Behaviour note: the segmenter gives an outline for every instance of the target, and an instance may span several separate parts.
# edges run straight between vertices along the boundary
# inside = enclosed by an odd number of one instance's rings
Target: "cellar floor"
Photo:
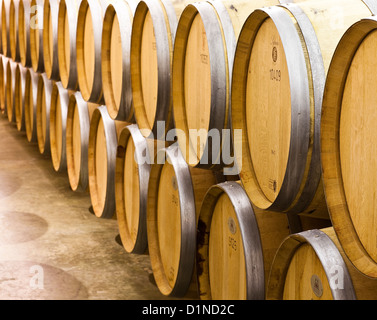
[[[129,255],[120,244],[117,221],[99,219],[90,212],[90,198],[88,193],[74,193],[69,186],[67,173],[56,173],[53,169],[50,157],[40,155],[37,144],[28,143],[24,132],[18,132],[14,124],[9,123],[5,117],[0,115],[0,300],[35,300],[39,299],[50,300],[131,300],[168,299],[160,293],[153,280],[153,276],[148,255]]]

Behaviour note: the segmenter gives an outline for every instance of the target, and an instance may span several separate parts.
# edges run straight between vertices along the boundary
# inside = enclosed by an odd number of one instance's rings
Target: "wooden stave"
[[[43,26],[40,28],[34,28],[39,26],[37,23],[34,27],[33,24],[37,21],[30,19],[29,29],[30,39],[30,45],[31,65],[34,71],[37,72],[44,73],[45,69],[44,67],[43,46]],[[31,5],[30,18],[34,13],[33,17],[37,17],[35,15],[36,10],[31,8],[38,8],[37,11],[39,13],[38,9],[42,9],[42,13],[44,14],[43,9],[45,0],[32,0]],[[38,41],[36,43],[36,37],[38,37]]]
[[[84,61],[85,59],[85,54],[83,49],[84,39],[84,33],[83,28],[77,28],[76,41],[76,55],[77,63],[78,83],[84,99],[88,102],[100,104],[104,103],[102,84],[101,57],[101,48],[103,23],[103,19],[106,8],[109,3],[107,0],[82,0],[80,4],[77,20],[77,25],[85,25],[84,21],[85,21],[87,11],[90,10],[92,19],[94,21],[93,26],[95,54],[94,60],[94,78],[90,88],[87,87]]]
[[[59,0],[49,0],[44,2],[43,16],[43,53],[44,71],[49,79],[56,81],[60,81],[60,77],[58,55],[58,22]],[[50,37],[52,37],[53,41],[52,49],[50,48]],[[50,35],[50,21],[52,26],[52,35]]]
[[[147,214],[147,209],[148,185],[151,167],[151,161],[154,157],[150,154],[148,142],[142,135],[137,125],[135,124],[131,124],[123,129],[119,137],[116,159],[115,186],[116,213],[117,215],[118,227],[123,246],[128,253],[141,254],[145,253],[148,247],[147,232],[147,222],[146,218]],[[139,220],[136,241],[132,240],[130,235],[126,217],[126,212],[124,196],[124,169],[126,149],[129,139],[132,139],[135,147],[135,158],[140,159],[141,157],[150,159],[150,161],[142,164],[138,164],[139,194],[139,212],[137,213]],[[143,153],[145,149],[146,154],[144,157]]]
[[[80,91],[77,91],[70,96],[68,107],[66,134],[66,140],[67,168],[70,186],[73,191],[79,191],[83,192],[88,190],[89,187],[88,182],[88,146],[89,140],[90,120],[96,106],[89,106],[87,102],[83,99]],[[78,177],[75,175],[73,147],[72,135],[73,127],[73,116],[75,111],[75,107],[77,108],[79,117],[81,149],[80,158],[80,173]]]
[[[65,88],[73,90],[78,90],[78,83],[76,53],[76,40],[77,24],[78,8],[82,0],[74,1],[76,0],[61,0],[59,4],[58,23],[58,60],[59,64],[60,80]],[[65,42],[63,40],[65,36],[64,34],[65,20],[66,14],[68,18],[70,45],[70,66],[68,71],[65,61],[65,54],[66,50],[64,46]]]
[[[28,142],[32,143],[37,142],[36,121],[37,98],[37,94],[39,74],[34,72],[32,68],[30,67],[27,69],[25,85],[25,126],[26,134]],[[33,124],[29,121],[31,117],[30,110],[32,110],[33,116]],[[32,106],[29,105],[32,99]]]
[[[134,14],[137,2],[136,0],[129,0],[122,2],[113,2],[107,6],[103,21],[101,48],[101,70],[103,94],[103,98],[107,106],[110,117],[115,120],[134,122],[134,111],[131,87],[131,82],[130,69],[131,69],[130,54],[132,22],[134,19],[129,16]],[[118,19],[121,37],[122,47],[122,90],[119,107],[115,101],[112,85],[111,64],[111,35],[113,22],[115,15],[119,16]]]
[[[11,59],[8,59],[6,67],[6,96],[5,103],[7,111],[6,113],[8,118],[8,122],[14,123],[16,122],[15,115],[15,101],[14,97],[15,87],[15,76],[17,63],[12,61]]]
[[[174,10],[174,2],[169,0],[162,1],[158,4],[149,0],[144,0],[139,2],[134,15],[134,26],[141,25],[144,23],[147,12],[151,14],[154,25],[155,30],[156,48],[162,48],[157,50],[158,76],[158,86],[156,116],[152,126],[146,118],[145,104],[143,97],[141,81],[141,67],[140,54],[141,48],[142,28],[132,27],[131,48],[131,72],[132,94],[134,105],[135,118],[140,128],[149,129],[155,138],[160,139],[164,137],[158,137],[157,126],[157,121],[165,121],[165,133],[174,127],[172,111],[172,83],[171,76],[172,70],[173,48],[169,48],[170,45],[174,47],[175,32],[178,24],[178,18],[177,14]]]
[[[321,155],[323,170],[323,177],[325,193],[330,215],[333,225],[335,231],[343,250],[354,266],[362,273],[372,278],[377,278],[377,263],[368,253],[361,242],[357,234],[351,218],[346,199],[341,170],[339,147],[339,137],[340,117],[342,96],[348,72],[355,53],[366,35],[371,32],[376,28],[376,21],[375,17],[369,17],[361,20],[350,27],[339,42],[331,63],[326,81],[321,126]],[[327,139],[333,137],[331,141]]]
[[[37,139],[39,151],[42,155],[51,155],[50,144],[50,120],[51,94],[52,93],[53,81],[49,79],[45,73],[39,73],[38,85],[37,96],[36,119],[36,123]],[[42,105],[44,102],[46,109],[46,118],[42,119]],[[46,123],[46,129],[44,133],[43,131],[42,124],[43,119]],[[43,91],[45,96],[45,101],[42,101],[43,97]]]
[[[54,83],[52,88],[51,95],[50,120],[50,146],[51,158],[54,170],[57,172],[64,172],[67,168],[66,140],[66,131],[67,121],[68,105],[70,92],[62,86],[61,82],[59,81]],[[58,100],[60,101],[61,121],[61,127],[62,131],[61,135],[62,139],[61,143],[60,158],[59,160],[58,153],[55,134],[56,126],[56,107]]]
[[[13,61],[17,62],[21,62],[19,43],[18,21],[19,9],[19,1],[21,0],[11,0],[10,5],[9,27],[9,31],[10,33],[9,37],[10,43],[9,41],[10,47],[11,57]]]
[[[15,85],[15,115],[16,123],[18,131],[24,131],[26,130],[25,125],[25,93],[26,79],[26,75],[27,69],[23,67],[20,63],[18,63],[16,68]]]

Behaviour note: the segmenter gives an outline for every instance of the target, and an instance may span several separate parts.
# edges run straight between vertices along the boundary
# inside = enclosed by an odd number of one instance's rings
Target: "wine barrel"
[[[157,150],[166,146],[165,142],[160,142],[160,146],[156,140],[144,138],[143,134],[136,124],[131,124],[123,129],[119,137],[116,162],[115,185],[115,189],[116,211],[119,231],[123,246],[128,253],[142,254],[146,251],[148,243],[147,238],[146,211],[148,187],[151,165],[154,159]]]
[[[377,50],[374,42],[376,37],[377,26],[376,17],[359,20],[347,30],[338,44],[329,69],[324,94],[321,127],[321,152],[323,172],[323,181],[328,207],[334,228],[344,251],[353,264],[363,273],[370,277],[377,278],[377,252],[376,248],[377,234],[374,225],[375,218],[374,195],[376,189],[374,182],[376,178],[374,160],[376,153],[372,142],[376,134],[374,128],[375,111],[373,105],[376,98],[374,86],[370,82],[373,76],[373,56]]]
[[[78,91],[70,96],[68,107],[66,131],[66,144],[67,166],[68,175],[70,186],[73,191],[86,191],[88,188],[88,148],[89,138],[90,122],[93,112],[99,105],[86,102],[82,97],[81,93]]]
[[[44,73],[40,73],[39,75],[37,91],[37,97],[36,120],[36,126],[38,145],[39,150],[41,154],[46,155],[51,155],[50,142],[50,119],[51,97],[52,89],[53,85],[53,81],[48,79],[47,75]]]
[[[123,246],[128,253],[143,254],[147,248],[146,210],[148,186],[151,164],[154,158],[154,154],[150,155],[148,142],[142,135],[137,125],[133,124],[124,128],[119,136],[116,162],[115,187],[116,211],[119,231]]]
[[[159,150],[151,168],[148,190],[147,213],[147,224],[148,246],[154,278],[159,289],[163,295],[181,297],[187,295],[197,298],[197,290],[195,266],[196,244],[196,232],[198,217],[201,205],[206,192],[211,186],[217,183],[214,171],[188,167],[177,144],[170,147]]]
[[[38,87],[39,73],[34,72],[32,68],[27,68],[25,87],[25,96],[24,100],[25,106],[25,124],[26,134],[28,142],[37,142],[37,114],[36,116],[37,108],[37,99]]]
[[[25,68],[19,63],[17,63],[15,74],[15,89],[14,98],[15,116],[16,124],[18,131],[26,131],[25,124],[25,100],[26,96],[25,92],[26,86],[26,78],[27,68]]]
[[[370,9],[360,0],[333,1],[317,0],[319,1],[305,1],[256,10],[249,17],[245,23],[236,48],[232,80],[232,130],[241,130],[239,144],[235,148],[236,162],[240,164],[240,177],[251,201],[258,207],[262,209],[300,214],[307,214],[328,219],[328,214],[321,177],[320,144],[320,128],[322,101],[326,72],[336,46],[345,30],[361,17],[371,15]]]
[[[25,67],[32,67],[31,58],[30,35],[30,31],[31,1],[29,0],[19,0],[18,9],[18,36],[19,44],[20,60],[21,64]],[[34,17],[33,20],[34,22]]]
[[[6,89],[5,91],[6,85],[6,67],[8,58],[2,55],[0,55],[0,105],[1,113],[5,115],[6,111]]]
[[[320,230],[311,230],[291,235],[284,240],[277,252],[273,262],[267,288],[267,300],[274,300],[375,300],[377,296],[377,286],[376,279],[372,279],[367,277],[358,271],[350,262],[345,255],[332,227]]]
[[[50,144],[51,156],[53,167],[56,172],[61,172],[67,168],[66,143],[66,129],[68,108],[70,92],[62,86],[61,82],[59,81],[53,84],[51,95],[50,118]]]
[[[104,15],[102,35],[102,61],[101,59],[103,96],[111,119],[131,122],[134,121],[134,116],[132,96],[130,70],[131,68],[130,58],[131,36],[133,17],[138,0],[128,0],[126,1],[116,1],[109,4]]]
[[[1,27],[0,36],[0,54],[3,55],[2,42],[2,22],[0,22],[0,29]],[[2,0],[1,0],[0,11],[0,16],[2,19]]]
[[[229,129],[230,83],[234,52],[238,35],[244,21],[253,10],[262,6],[277,4],[279,0],[260,0],[256,1],[238,0],[217,0],[213,1],[204,1],[188,5],[182,13],[177,27],[174,46],[173,69],[173,102],[175,126],[183,134],[178,134],[178,141],[186,162],[193,166],[204,168],[215,169],[224,167],[230,155],[221,156],[223,147],[230,149],[230,137],[223,136],[222,129]],[[215,138],[210,139],[210,135],[216,135]]]
[[[90,125],[88,152],[89,188],[93,210],[96,216],[100,218],[110,219],[116,217],[115,198],[115,176],[116,156],[119,132],[128,124],[125,122],[112,120],[107,111],[106,106],[100,106],[93,112]]]
[[[109,2],[108,0],[83,0],[80,5],[78,15],[77,24],[83,27],[77,28],[76,41],[76,47],[77,69],[79,87],[83,97],[86,101],[100,104],[104,102],[103,96],[102,83],[101,58],[101,54],[102,32],[104,15]]]
[[[131,46],[131,54],[130,58],[131,68],[132,94],[135,116],[137,123],[140,128],[147,129],[151,131],[156,139],[165,138],[157,135],[164,135],[169,129],[174,128],[172,106],[172,65],[174,42],[179,18],[186,5],[195,1],[168,0],[162,1],[144,0],[139,2],[134,15],[134,26],[139,26],[132,29]],[[165,127],[160,134],[157,130],[157,125],[158,121],[165,121]]]
[[[59,64],[60,80],[62,83],[64,88],[74,90],[78,89],[77,71],[76,52],[76,43],[77,21],[79,6],[82,0],[61,0],[59,4],[58,21],[58,60]]]
[[[5,105],[6,105],[8,121],[11,122],[15,123],[16,122],[15,115],[15,100],[14,98],[16,78],[16,71],[17,63],[13,61],[10,59],[8,59],[6,67],[6,90]]]
[[[18,15],[19,17],[19,1],[21,0],[11,0],[10,2],[9,17],[9,41],[11,57],[14,61],[19,62],[21,61],[20,57],[19,38],[19,34],[18,30],[19,26],[18,22],[19,20]]]
[[[45,0],[31,0],[30,9],[29,33],[30,35],[30,54],[32,67],[35,72],[43,73],[45,70],[44,66],[43,47],[43,26],[44,8],[44,4]]]
[[[7,57],[11,58],[10,43],[10,28],[9,24],[10,10],[10,0],[2,0],[1,17],[1,28],[2,38],[1,36],[2,44],[2,54]]]
[[[44,2],[43,17],[43,55],[45,72],[48,78],[56,81],[60,80],[59,66],[58,57],[58,22],[59,0],[49,0]]]
[[[196,262],[198,283],[200,298],[204,300],[265,300],[265,290],[272,261],[282,241],[289,235],[288,220],[284,214],[273,212],[265,212],[253,207],[246,193],[239,182],[232,181],[222,183],[211,187],[204,198],[199,217],[197,240],[197,257]]]

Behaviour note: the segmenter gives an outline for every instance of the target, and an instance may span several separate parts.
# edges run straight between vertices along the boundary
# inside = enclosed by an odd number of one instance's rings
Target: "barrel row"
[[[127,252],[137,254],[149,253],[157,285],[162,294],[169,296],[209,299],[264,299],[269,270],[275,253],[280,243],[290,232],[289,223],[285,214],[263,212],[252,206],[239,181],[225,181],[226,177],[214,171],[188,167],[177,145],[168,147],[164,141],[145,138],[137,125],[112,120],[105,107],[87,103],[82,97],[80,92],[71,92],[63,88],[60,82],[53,82],[44,74],[35,73],[31,68],[25,68],[7,58],[2,58],[9,70],[11,64],[25,75],[25,82],[22,96],[25,106],[25,124],[28,140],[36,143],[40,153],[51,157],[54,170],[62,172],[67,169],[72,190],[89,191],[94,213],[101,218],[117,218],[122,244]],[[258,252],[256,259],[259,269],[246,277],[244,262],[252,269],[250,252]],[[209,270],[224,264],[224,268],[215,279],[209,277]],[[240,272],[231,272],[236,276],[224,286],[227,275],[236,265]],[[308,222],[308,228],[324,224],[322,220]],[[220,259],[226,249],[231,256],[230,262],[226,257]],[[249,281],[258,274],[258,285]],[[208,252],[209,235],[214,238]],[[219,190],[227,190],[222,197],[218,197]],[[243,243],[250,244],[251,248],[243,248]],[[244,212],[239,217],[238,209]],[[28,138],[34,135],[34,140]]]
[[[160,80],[164,76],[168,78],[160,102],[169,101],[169,117],[174,113],[175,128],[188,133],[189,129],[218,129],[230,128],[241,130],[240,144],[233,146],[239,169],[239,177],[252,204],[262,210],[305,214],[327,218],[329,211],[338,237],[351,261],[366,275],[375,277],[374,243],[376,238],[373,231],[365,232],[368,228],[373,229],[373,198],[366,202],[364,195],[374,185],[371,171],[360,165],[360,160],[373,158],[373,150],[368,142],[374,134],[359,115],[358,96],[354,91],[369,95],[367,80],[358,68],[360,64],[370,65],[363,54],[356,55],[358,50],[371,50],[367,41],[356,35],[360,28],[364,37],[373,29],[373,18],[369,18],[375,8],[373,1],[349,1],[345,4],[335,1],[331,5],[322,1],[297,2],[293,4],[262,3],[253,5],[235,1],[231,5],[226,1],[209,3],[205,1],[183,6],[175,36],[169,40],[170,66],[174,66],[171,78],[167,69],[154,77]],[[84,47],[97,49],[83,51],[77,57],[78,79],[83,69],[84,85],[78,85],[85,100],[105,104],[115,129],[113,136],[120,137],[120,127],[135,121],[139,124],[142,116],[137,116],[136,99],[132,88],[147,88],[152,68],[148,67],[143,86],[134,84],[132,69],[137,63],[125,63],[123,56],[128,50],[116,50],[116,39],[127,34],[132,58],[134,37],[129,38],[130,30],[119,29],[118,36],[114,27],[120,14],[134,12],[136,22],[136,12],[142,5],[136,7],[127,2],[127,7],[117,10],[114,5],[91,5],[80,6],[85,14],[84,33],[98,27],[90,23],[90,14],[99,11],[111,18],[103,20],[102,37],[77,36],[77,42],[84,42]],[[190,168],[213,169],[224,165],[215,166],[214,162],[222,153],[212,154],[209,165],[200,163],[204,154],[211,149],[206,135],[203,143],[192,141],[189,134],[178,136],[179,150]],[[131,65],[132,109],[124,106],[123,96],[129,101],[131,94],[123,92],[129,82],[128,66]],[[111,171],[99,167],[103,160],[98,159],[97,164],[88,171],[96,171],[102,178]],[[91,134],[103,139],[105,119]],[[164,47],[157,39],[161,33],[153,32],[152,48]],[[16,118],[12,103],[6,103],[8,119]],[[106,207],[106,201],[95,199],[101,217]],[[321,148],[331,156],[320,163]],[[96,194],[105,195],[107,188],[99,187]],[[365,204],[362,208],[365,218],[360,220],[359,204]],[[340,7],[342,18],[332,18]],[[98,42],[101,47],[102,60],[98,58]],[[146,100],[147,93],[154,92],[150,88],[141,95]],[[353,157],[358,149],[364,157]],[[95,149],[103,148],[103,143],[97,143]],[[327,207],[324,193],[332,205]],[[160,81],[153,87],[161,90]],[[350,39],[356,43],[348,49]],[[152,4],[146,10],[152,15]],[[355,128],[353,136],[347,128]],[[354,185],[361,186],[355,194]],[[170,278],[174,280],[175,274],[172,270]],[[344,69],[344,55],[348,63]],[[352,80],[352,66],[356,70]],[[226,140],[221,140],[221,145],[226,146]],[[209,23],[214,17],[217,24]],[[120,115],[125,109],[127,117]],[[111,91],[118,92],[116,99]],[[162,62],[158,69],[164,70]],[[359,177],[356,184],[353,177]],[[144,112],[150,116],[154,112]]]
[[[306,299],[310,298],[333,299],[376,299],[375,286],[369,278],[365,278],[344,258],[332,228],[321,231],[310,231],[289,236],[289,225],[285,214],[262,211],[253,206],[240,182],[230,181],[217,184],[219,177],[212,171],[189,167],[177,146],[166,147],[144,138],[136,125],[126,125],[112,121],[104,107],[94,108],[91,113],[86,106],[86,117],[92,117],[90,135],[96,141],[88,144],[94,155],[91,164],[97,171],[93,176],[95,185],[108,185],[108,177],[100,171],[112,165],[110,160],[101,158],[105,153],[101,149],[105,147],[116,152],[115,179],[116,211],[122,243],[129,253],[145,253],[148,247],[156,282],[161,293],[167,295],[206,299]],[[46,76],[37,76],[34,84],[38,91],[44,91],[44,96],[50,96],[52,106],[59,95],[59,82],[52,89]],[[98,190],[95,212],[114,212],[115,208],[109,208],[111,192],[107,193],[101,205],[101,191]],[[69,99],[70,105],[86,103],[76,91]],[[150,165],[147,161],[156,156],[158,163]],[[301,279],[303,289],[297,289],[296,279]],[[337,286],[335,281],[344,281],[345,287]],[[78,113],[80,109],[70,108],[71,113]],[[312,272],[307,272],[309,264],[314,266]],[[35,75],[32,70],[27,69],[27,74]],[[110,147],[113,142],[118,139],[118,143]],[[280,275],[282,269],[289,271]],[[280,287],[275,289],[276,280]],[[288,244],[294,241],[295,247]],[[305,244],[299,249],[301,242]],[[330,234],[330,239],[324,232]],[[50,106],[50,120],[52,114]]]
[[[93,174],[94,186],[109,185],[106,176],[100,171],[112,165],[109,160],[100,158],[107,153],[100,150],[106,148],[116,153],[115,184],[117,207],[116,211],[122,242],[129,253],[145,253],[149,244],[151,260],[157,284],[163,294],[196,298],[198,290],[200,299],[259,299],[270,298],[266,291],[269,272],[276,252],[280,244],[289,233],[289,226],[285,215],[271,212],[263,212],[253,207],[239,182],[227,182],[215,185],[219,178],[212,171],[189,167],[176,146],[165,148],[156,142],[145,139],[136,125],[125,126],[118,122],[118,131],[107,113],[106,107],[92,109],[91,115],[93,120],[91,137],[97,137],[92,144],[93,156],[92,166],[98,170]],[[111,192],[106,192],[101,204],[101,190],[94,196],[95,211],[103,218],[106,212],[108,219],[115,208],[110,206]],[[48,80],[45,76],[44,89],[36,83],[37,90],[44,90],[44,96],[51,96],[51,106],[59,91],[59,86],[54,85],[55,91],[48,85]],[[313,296],[328,299],[332,297],[330,293],[324,294],[322,286],[327,279],[323,277],[316,282],[320,289],[311,290]],[[153,155],[162,159],[166,157],[171,163],[149,166],[148,159]],[[77,91],[70,99],[76,104],[86,104]],[[307,296],[291,296],[285,293],[280,298],[307,298]],[[360,298],[370,298],[375,296],[365,295],[365,291],[361,291]],[[182,242],[191,244],[191,248],[182,249]],[[349,281],[347,290],[353,290],[353,282]],[[339,297],[348,298],[355,298],[356,294]],[[301,268],[307,268],[309,262],[305,262]],[[119,135],[118,146],[114,142]],[[84,114],[89,116],[87,106]],[[176,253],[172,260],[170,252]],[[71,108],[72,112],[79,112],[80,109],[75,110]],[[147,211],[146,203],[151,203]],[[186,261],[182,261],[180,257],[186,257]],[[52,127],[50,120],[50,131],[54,131]],[[174,231],[167,234],[166,229]],[[50,118],[53,113],[50,107]],[[363,283],[368,281],[362,278]]]

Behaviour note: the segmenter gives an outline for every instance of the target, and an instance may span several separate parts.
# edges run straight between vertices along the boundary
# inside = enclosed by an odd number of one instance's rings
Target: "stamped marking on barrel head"
[[[175,176],[173,176],[172,179],[172,186],[175,191],[179,188],[178,187],[177,180]]]
[[[277,181],[274,179],[269,179],[269,188],[275,192],[276,192],[277,188]]]
[[[172,282],[174,280],[175,276],[175,272],[174,267],[171,266],[169,269],[167,276],[169,282]]]
[[[207,39],[205,30],[203,31],[202,32],[202,51],[204,51],[206,49]]]
[[[236,223],[232,217],[229,217],[228,221],[228,225],[229,231],[232,232],[230,233],[234,235],[237,231]]]
[[[323,294],[323,287],[322,283],[320,279],[317,275],[313,274],[311,278],[311,286],[313,291],[316,296],[320,298]]]
[[[278,54],[278,52],[276,46],[274,46],[272,50],[272,56],[273,62],[277,62]]]
[[[208,55],[204,54],[199,55],[201,56],[201,62],[204,64],[208,64]]]
[[[176,206],[178,206],[179,202],[179,201],[178,197],[174,194],[172,196],[172,203]]]

